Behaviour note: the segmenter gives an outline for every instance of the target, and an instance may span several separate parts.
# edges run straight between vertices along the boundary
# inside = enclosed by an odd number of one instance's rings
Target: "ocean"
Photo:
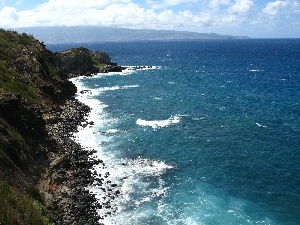
[[[54,45],[47,46],[52,52],[80,46],[107,52],[115,63],[124,66],[150,66],[140,70],[128,70],[121,73],[98,74],[92,77],[80,77],[71,79],[80,90],[89,90],[82,93],[78,92],[76,98],[90,106],[92,110],[88,119],[95,124],[80,129],[74,138],[84,147],[97,150],[94,157],[102,159],[106,165],[95,166],[94,170],[106,175],[106,182],[117,184],[120,194],[110,199],[104,194],[103,187],[95,185],[88,188],[98,197],[100,203],[111,202],[111,208],[102,207],[98,214],[103,214],[112,209],[116,211],[103,219],[104,224],[141,225],[174,225],[275,224],[293,225],[300,224],[300,51],[300,39],[249,39],[241,40],[156,41],[89,43]]]

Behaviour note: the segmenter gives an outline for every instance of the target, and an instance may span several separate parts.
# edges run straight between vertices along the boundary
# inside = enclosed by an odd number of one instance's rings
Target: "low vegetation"
[[[51,224],[48,219],[43,215],[45,212],[45,208],[42,203],[35,199],[30,196],[30,193],[24,193],[15,190],[4,181],[0,178],[0,197],[1,201],[0,208],[0,224],[10,225],[27,224],[52,225]]]
[[[70,97],[76,93],[76,87],[67,79],[71,76],[78,75],[88,75],[99,71],[107,65],[116,67],[106,53],[93,51],[83,48],[73,49],[58,53],[54,53],[46,49],[44,43],[37,40],[31,35],[0,29],[0,224],[11,225],[35,225],[52,224],[51,222],[60,220],[59,212],[55,209],[48,207],[50,202],[43,198],[37,187],[41,188],[38,184],[44,172],[49,168],[51,156],[60,148],[54,144],[53,139],[46,131],[47,115],[57,111]]]

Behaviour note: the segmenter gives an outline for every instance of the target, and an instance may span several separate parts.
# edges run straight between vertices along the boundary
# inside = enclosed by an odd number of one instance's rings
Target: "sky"
[[[19,0],[15,1],[11,0],[0,0],[0,27],[5,29],[14,28],[40,26],[72,26],[85,25],[119,27],[139,29],[150,29],[167,30],[190,31],[202,33],[212,33],[232,35],[247,36],[254,38],[300,38],[300,0]]]

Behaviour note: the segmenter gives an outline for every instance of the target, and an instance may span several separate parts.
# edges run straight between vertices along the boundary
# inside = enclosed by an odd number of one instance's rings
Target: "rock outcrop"
[[[76,76],[80,75],[89,76],[93,74],[101,72],[101,73],[114,72],[122,72],[122,68],[115,63],[112,62],[111,59],[107,53],[99,51],[91,51],[85,48],[81,47],[82,48],[75,48],[64,51],[57,53],[57,64],[61,72],[68,75],[70,77]]]
[[[89,169],[92,165],[100,162],[90,160],[90,152],[83,149],[70,139],[70,133],[76,131],[77,125],[82,122],[89,111],[88,107],[74,100],[72,96],[77,92],[76,87],[67,79],[72,76],[83,75],[87,76],[98,72],[121,71],[121,67],[111,62],[110,58],[106,53],[93,51],[84,48],[72,49],[58,53],[53,53],[46,49],[45,45],[29,35],[0,29],[0,224],[65,224],[98,224],[99,217],[96,212],[97,204],[94,196],[85,189],[87,185],[94,181]]]

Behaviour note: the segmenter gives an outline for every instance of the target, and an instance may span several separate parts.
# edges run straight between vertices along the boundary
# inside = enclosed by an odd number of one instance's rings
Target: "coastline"
[[[69,79],[77,88],[77,94],[75,97],[78,101],[90,107],[90,111],[85,121],[83,126],[78,126],[77,132],[73,133],[72,139],[86,150],[94,153],[89,157],[101,161],[101,164],[94,164],[94,167],[91,169],[94,182],[87,185],[87,189],[95,196],[99,207],[97,211],[101,222],[104,224],[132,224],[134,221],[134,211],[130,212],[127,210],[127,206],[137,205],[156,197],[165,195],[169,187],[164,187],[164,184],[160,177],[165,171],[173,168],[173,166],[165,164],[164,162],[138,156],[133,158],[121,158],[106,147],[115,141],[111,139],[115,133],[127,135],[127,130],[116,129],[113,127],[105,127],[107,122],[111,119],[103,110],[107,105],[101,102],[97,98],[99,91],[98,85],[94,88],[89,89],[81,81],[112,75],[121,76],[125,73],[132,72],[132,70],[126,70],[121,73],[100,73],[95,76],[81,76]],[[148,194],[139,196],[139,199],[134,199],[133,195],[140,192],[140,186],[135,186],[139,182],[143,182],[143,180],[150,177],[158,181],[160,190],[156,189],[151,190],[147,186]],[[160,122],[169,124],[177,121],[169,120]],[[140,70],[147,69],[152,69],[157,67],[141,67]],[[122,86],[118,88],[133,88],[130,86]]]
[[[57,151],[51,152],[50,161],[50,165],[46,172],[43,176],[38,185],[40,190],[44,196],[49,209],[53,212],[59,212],[59,215],[49,215],[58,224],[98,224],[99,218],[96,209],[98,206],[95,198],[90,192],[86,190],[87,185],[92,184],[94,180],[90,171],[91,167],[99,162],[90,158],[92,152],[84,149],[71,139],[72,133],[76,131],[79,124],[85,121],[86,116],[90,110],[90,108],[76,100],[68,100],[60,109],[44,116],[47,122],[46,128],[53,144],[53,148]]]
[[[99,151],[94,134],[94,125],[103,122],[95,115],[99,112],[96,110],[98,105],[98,101],[90,98],[87,102],[86,96],[90,94],[89,90],[87,91],[76,82],[75,83],[74,79],[84,79],[86,76],[78,76],[69,80],[77,87],[77,93],[75,97],[77,102],[78,101],[85,106],[89,107],[90,110],[84,121],[78,126],[76,132],[73,132],[71,139],[85,150],[91,153],[89,156],[88,160],[92,162],[97,162],[91,165],[89,169],[91,173],[92,178],[91,178],[93,182],[88,183],[85,187],[85,190],[89,191],[90,194],[95,197],[97,207],[96,210],[100,221],[104,223],[105,218],[115,213],[119,209],[112,201],[118,197],[122,193],[118,184],[113,182],[111,175],[107,168],[110,167],[109,162],[104,156],[99,156]],[[97,193],[93,191],[96,187]],[[107,75],[107,73],[99,73],[103,74]]]
[[[121,73],[129,68],[119,66],[115,63],[111,62],[109,56],[101,52],[92,52],[83,48],[62,52],[65,62],[68,66],[65,67],[66,79],[77,89],[63,105],[58,105],[54,111],[43,114],[43,118],[46,123],[46,129],[49,141],[48,148],[49,167],[43,173],[37,186],[41,193],[45,199],[46,206],[49,210],[47,216],[56,224],[79,224],[102,224],[103,219],[117,210],[116,206],[113,207],[110,200],[116,198],[120,193],[118,185],[110,181],[108,172],[97,171],[93,168],[96,166],[103,168],[106,166],[103,160],[94,156],[95,150],[92,148],[84,146],[78,140],[78,131],[94,125],[94,121],[90,121],[89,118],[92,107],[76,98],[76,94],[87,94],[85,90],[81,90],[72,82],[72,78],[91,77],[98,73],[108,74],[109,73]],[[82,63],[83,69],[75,68],[72,67],[73,60],[77,57],[81,60],[86,54],[90,57],[107,57],[109,62],[103,67],[96,72],[92,66],[88,67],[84,62]],[[96,186],[103,192],[104,200],[100,201],[90,189],[91,186]],[[69,53],[79,51],[79,55],[69,57]],[[146,68],[146,66],[132,67],[132,70],[142,69]]]
[[[122,67],[112,62],[108,54],[98,51],[93,51],[83,48],[75,48],[61,52],[54,53],[46,49],[45,45],[26,33],[21,35],[16,32],[1,30],[1,41],[7,45],[0,50],[4,58],[0,68],[2,72],[0,82],[0,170],[0,181],[10,192],[1,194],[0,222],[6,224],[80,224],[101,224],[103,219],[117,210],[117,206],[111,204],[112,200],[122,193],[111,178],[107,170],[101,170],[106,166],[100,157],[94,157],[95,150],[81,145],[75,138],[80,127],[92,127],[95,122],[86,120],[91,111],[90,107],[74,98],[78,88],[68,79],[81,76],[91,77],[98,73],[121,72],[130,73],[134,70],[140,70],[152,68],[144,66]],[[97,186],[104,200],[99,201],[90,188]],[[8,50],[15,47],[14,55]],[[96,171],[94,166],[98,166]]]
[[[94,155],[96,151],[92,145],[85,146],[81,143],[79,131],[87,132],[85,129],[93,126],[95,122],[90,116],[92,109],[86,102],[82,101],[77,97],[80,95],[85,95],[89,93],[82,90],[70,80],[77,88],[77,95],[56,110],[43,115],[46,122],[46,129],[48,133],[50,141],[52,145],[49,157],[50,164],[40,180],[38,187],[41,193],[45,198],[46,205],[50,209],[50,213],[49,217],[57,224],[103,224],[102,220],[111,215],[117,211],[117,206],[110,202],[120,195],[121,191],[116,183],[112,183],[109,172],[105,171],[106,166],[104,161],[98,157]],[[96,187],[102,192],[103,200],[97,199],[90,187]],[[78,76],[75,78],[81,78],[86,76]],[[52,212],[59,212],[58,216]],[[99,168],[104,169],[99,172]],[[94,169],[96,165],[98,170]]]
[[[113,202],[121,193],[119,184],[110,178],[110,172],[108,172],[105,160],[97,155],[95,155],[97,146],[93,146],[91,142],[86,145],[83,144],[79,132],[85,132],[97,122],[92,114],[95,102],[91,104],[79,97],[88,95],[90,91],[84,89],[74,82],[74,79],[90,78],[98,74],[68,74],[68,81],[72,83],[77,88],[77,93],[56,110],[44,114],[43,118],[46,122],[46,128],[50,141],[53,145],[48,157],[50,162],[49,166],[37,185],[41,194],[44,196],[47,208],[50,209],[48,216],[57,224],[104,224],[105,218],[117,212],[118,208],[117,204]],[[108,65],[105,70],[98,73],[106,75],[113,73],[127,74],[138,70],[153,69],[153,66],[129,66],[123,67],[115,65]],[[95,186],[97,191],[93,193]],[[58,215],[54,214],[59,211]]]

